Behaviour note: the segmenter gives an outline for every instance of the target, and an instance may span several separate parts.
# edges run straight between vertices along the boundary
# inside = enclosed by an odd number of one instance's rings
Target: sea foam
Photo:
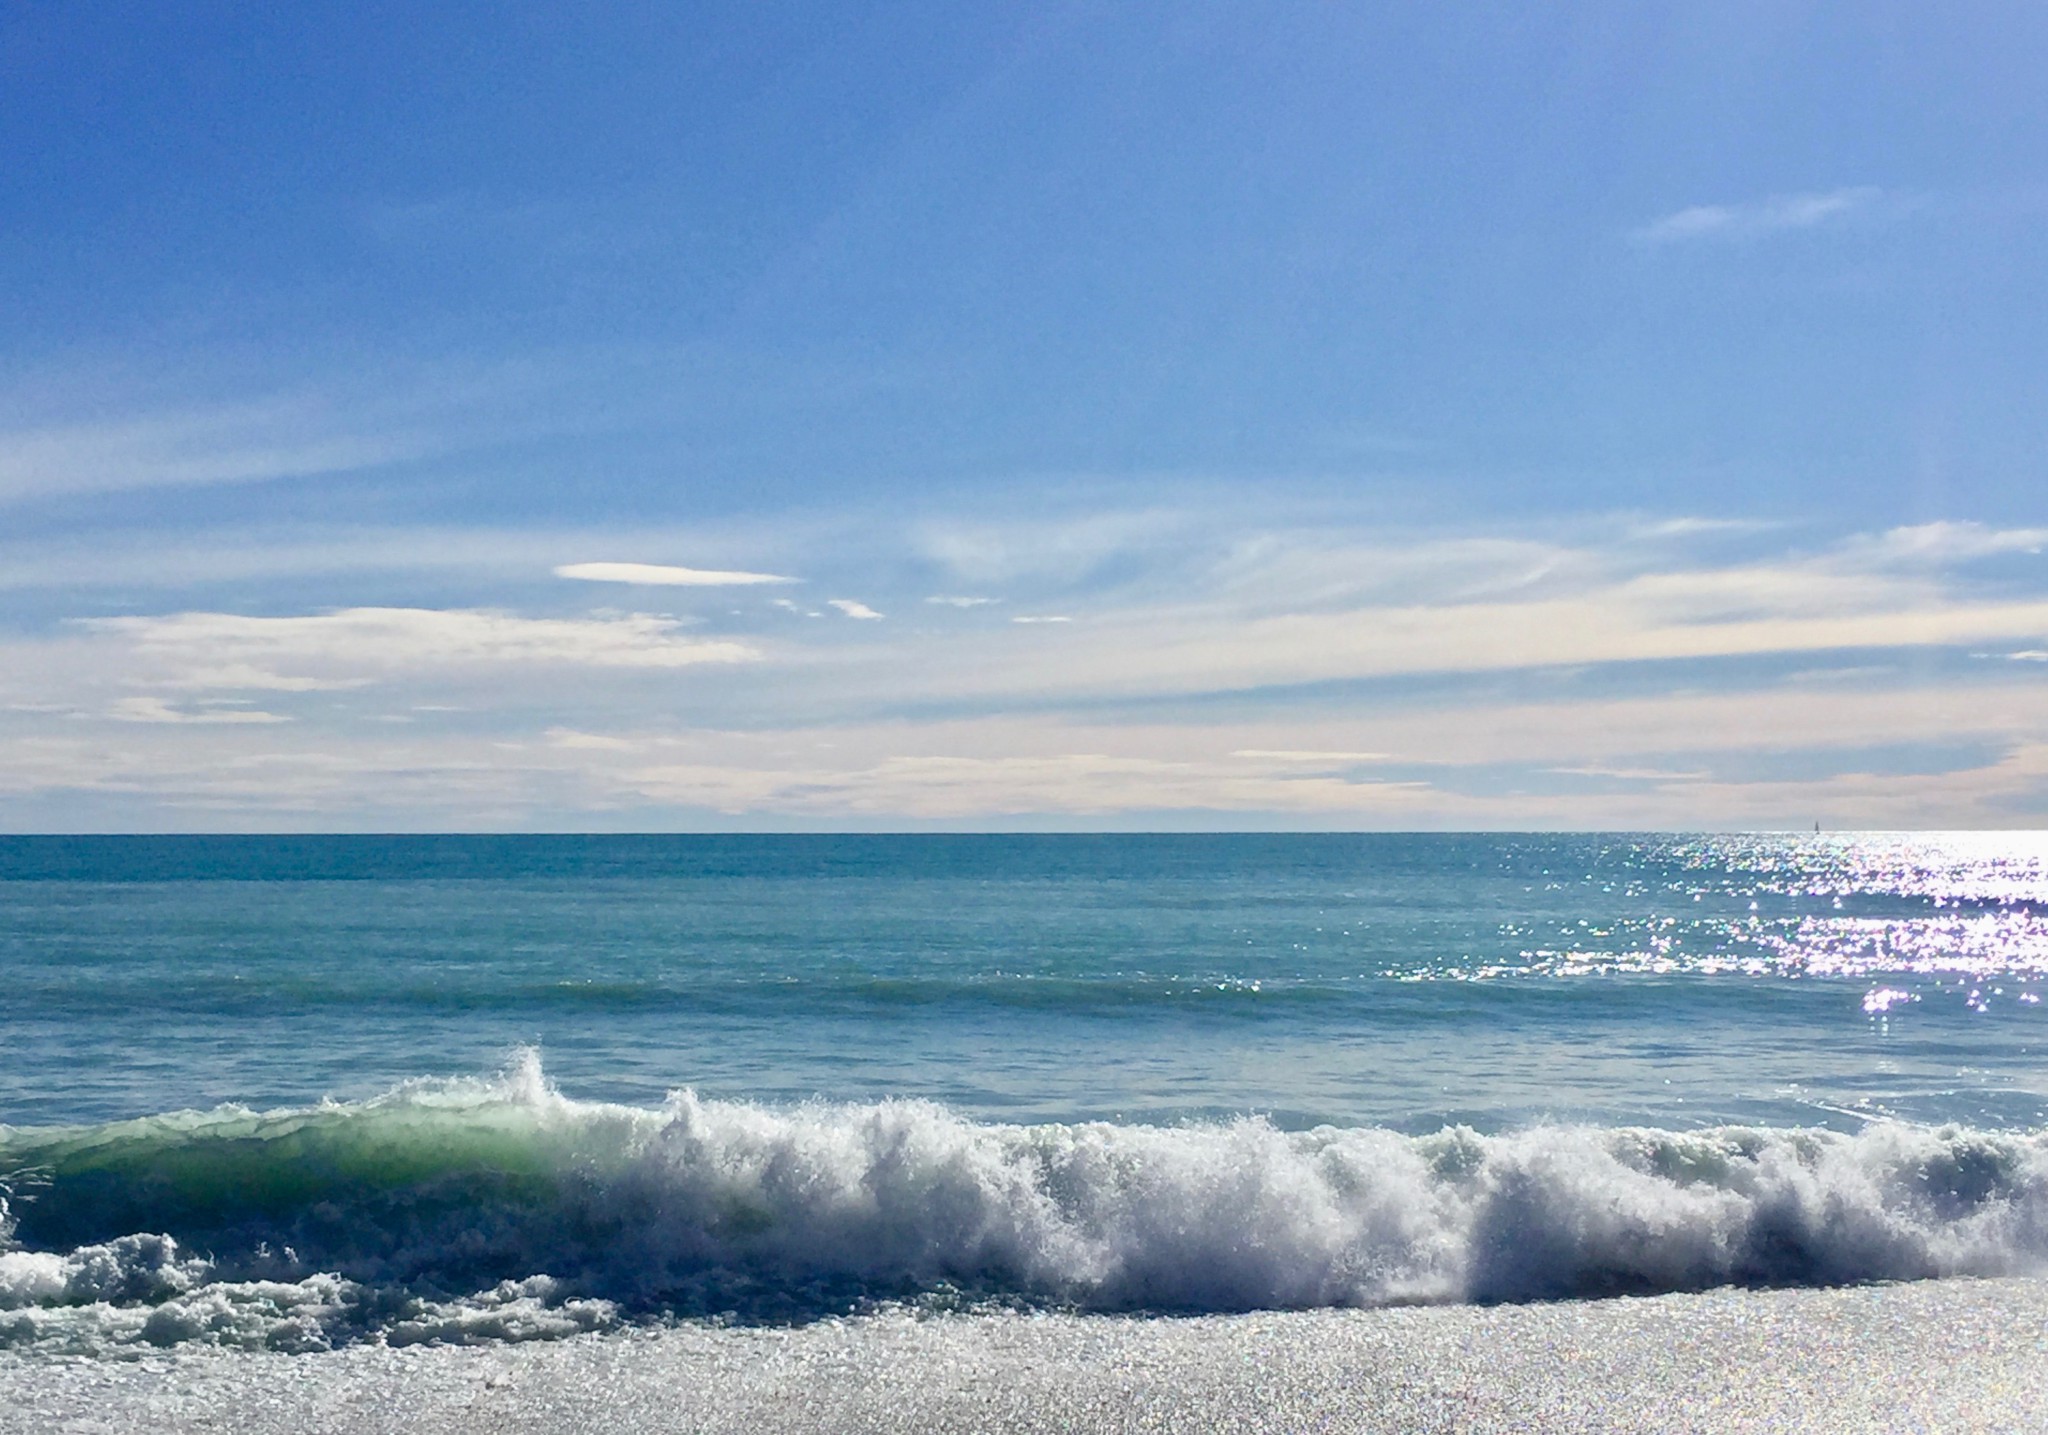
[[[1816,1129],[1536,1127],[1493,1136],[1458,1127],[1419,1137],[1371,1127],[1282,1131],[1261,1118],[1166,1127],[1094,1123],[1017,1126],[976,1123],[930,1102],[765,1106],[676,1093],[654,1110],[578,1101],[553,1091],[530,1055],[496,1079],[411,1082],[371,1101],[259,1113],[233,1107],[89,1127],[0,1130],[0,1343],[85,1350],[198,1342],[306,1350],[347,1341],[498,1340],[554,1336],[658,1314],[795,1320],[892,1302],[1191,1312],[1546,1298],[2040,1271],[2048,1254],[2048,1136],[1879,1122],[1853,1135]]]

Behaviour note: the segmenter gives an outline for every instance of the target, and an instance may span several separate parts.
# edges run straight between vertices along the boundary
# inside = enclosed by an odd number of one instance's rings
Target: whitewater
[[[0,1132],[10,1250],[0,1254],[0,1341],[73,1354],[184,1344],[308,1352],[366,1338],[388,1344],[550,1337],[673,1316],[791,1322],[889,1306],[1190,1313],[1648,1294],[1739,1284],[1771,1286],[2034,1273],[2048,1254],[2048,1137],[1878,1123],[1862,1131],[1544,1127],[1491,1136],[1458,1127],[1419,1137],[1373,1128],[1282,1131],[1260,1118],[1178,1126],[980,1124],[928,1102],[776,1107],[704,1100],[685,1089],[654,1110],[571,1100],[550,1089],[533,1054],[494,1081],[417,1081],[368,1102],[271,1111],[188,1112],[88,1128]]]

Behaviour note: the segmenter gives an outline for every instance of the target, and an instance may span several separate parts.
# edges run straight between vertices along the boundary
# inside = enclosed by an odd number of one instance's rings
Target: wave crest
[[[676,1093],[655,1110],[574,1101],[553,1092],[530,1056],[495,1080],[414,1082],[368,1102],[259,1113],[233,1107],[84,1128],[0,1131],[0,1179],[12,1232],[0,1254],[0,1343],[217,1342],[306,1348],[348,1339],[506,1339],[590,1329],[626,1315],[661,1312],[795,1320],[883,1300],[987,1299],[1105,1310],[1210,1311],[1651,1293],[1727,1284],[1810,1284],[2037,1271],[2048,1253],[2048,1137],[1883,1123],[1853,1135],[1817,1130],[1544,1127],[1491,1136],[1460,1127],[1417,1138],[1373,1127],[1285,1132],[1258,1118],[1178,1127],[978,1124],[924,1101],[772,1107]]]

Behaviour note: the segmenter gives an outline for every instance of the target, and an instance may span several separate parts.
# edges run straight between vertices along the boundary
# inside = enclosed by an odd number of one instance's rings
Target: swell
[[[1883,1123],[1851,1135],[1820,1130],[1545,1127],[1492,1136],[1457,1127],[1419,1138],[1370,1127],[1286,1133],[1259,1119],[1177,1127],[977,1124],[927,1102],[772,1107],[676,1094],[656,1110],[577,1102],[551,1091],[531,1057],[494,1081],[415,1082],[369,1102],[266,1113],[229,1108],[83,1128],[0,1130],[8,1237],[0,1262],[0,1343],[82,1345],[193,1340],[303,1348],[353,1339],[518,1339],[658,1313],[800,1320],[883,1300],[984,1300],[1118,1311],[1213,1311],[1445,1301],[1506,1301],[1700,1289],[1721,1284],[1813,1284],[2036,1271],[2048,1249],[2048,1137]]]

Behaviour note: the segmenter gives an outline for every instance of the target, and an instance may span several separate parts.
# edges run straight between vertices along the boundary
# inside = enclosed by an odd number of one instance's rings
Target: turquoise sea
[[[0,1344],[97,1354],[188,1343],[306,1350],[361,1340],[517,1340],[652,1319],[804,1320],[887,1304],[1177,1312],[1543,1297],[2034,1271],[2048,1254],[2048,840],[2036,834],[1455,835],[107,837],[0,840]]]

